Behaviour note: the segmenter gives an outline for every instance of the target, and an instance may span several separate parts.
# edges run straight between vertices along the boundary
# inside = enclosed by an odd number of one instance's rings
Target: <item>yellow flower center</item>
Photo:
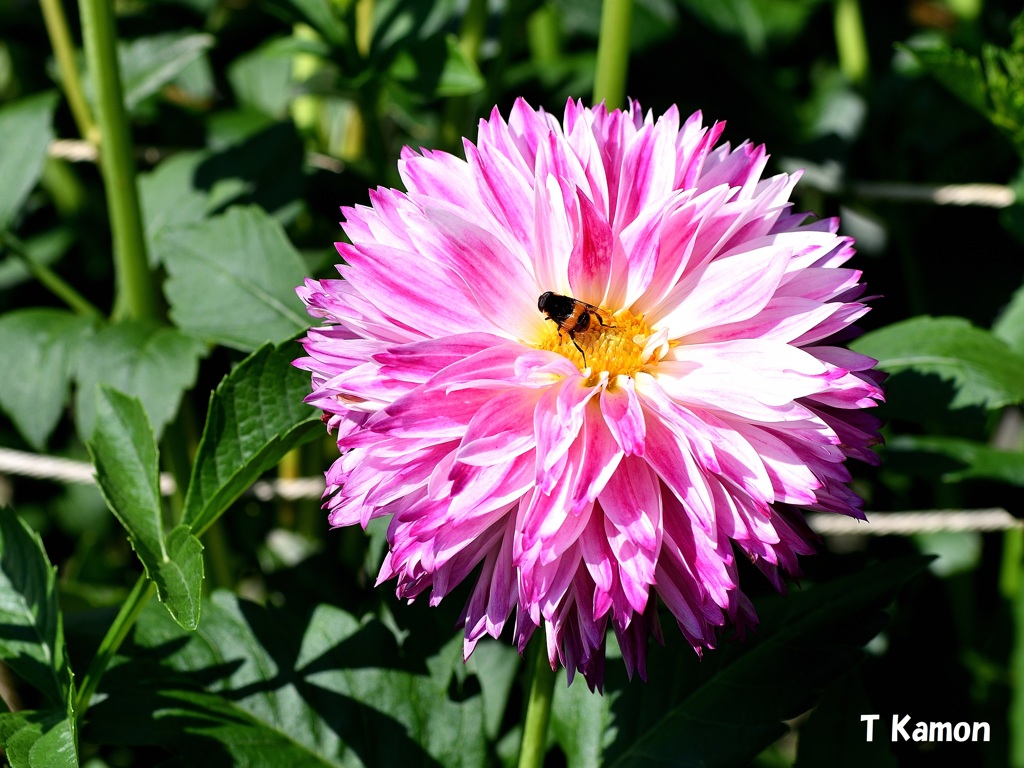
[[[542,337],[537,345],[540,349],[557,352],[571,361],[583,372],[590,368],[588,383],[593,385],[599,379],[601,372],[607,372],[610,380],[621,374],[631,376],[642,368],[646,362],[644,350],[651,333],[642,315],[635,315],[624,309],[612,315],[603,312],[600,322],[596,313],[592,311],[585,330],[572,333],[559,327],[554,321],[548,320]]]

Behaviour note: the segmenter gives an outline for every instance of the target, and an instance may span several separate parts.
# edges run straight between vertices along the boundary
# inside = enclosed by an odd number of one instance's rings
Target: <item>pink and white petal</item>
[[[536,352],[519,343],[506,341],[501,344],[484,348],[446,366],[425,382],[424,386],[426,390],[448,393],[469,389],[499,390],[513,388],[523,383],[520,371],[522,358],[527,357],[531,360],[536,359]]]
[[[738,339],[730,341],[675,347],[670,354],[684,359],[664,359],[657,364],[655,377],[662,389],[678,402],[708,403],[724,410],[730,410],[733,399],[738,397],[773,406],[783,406],[800,397],[827,390],[832,382],[846,373],[827,365],[805,351],[787,344],[761,339]]]
[[[766,245],[743,253],[739,253],[713,261],[702,270],[684,278],[672,289],[659,306],[650,309],[644,317],[652,327],[665,327],[670,330],[669,338],[680,338],[704,329],[727,323],[741,321],[753,316],[762,310],[775,293],[784,272],[790,253],[773,245]]]
[[[761,338],[801,346],[796,340],[813,330],[817,332],[828,321],[843,312],[844,305],[838,303],[826,304],[802,298],[775,297],[770,299],[763,309],[751,317],[741,321],[723,324],[702,330],[688,336],[685,342],[693,344],[751,338]],[[837,329],[844,327],[850,323],[842,316],[835,321]]]
[[[858,288],[861,271],[843,268],[809,268],[796,272],[791,272],[783,278],[778,287],[777,296],[792,296],[821,301],[829,301],[837,298],[845,292]]]
[[[534,275],[524,265],[520,258],[489,231],[457,214],[435,207],[424,210],[424,225],[418,236],[418,247],[425,256],[447,267],[462,280],[479,313],[477,327],[502,336],[517,338],[529,338],[538,334],[544,319],[536,309],[538,295]]]
[[[509,515],[499,546],[491,549],[485,557],[484,564],[473,591],[463,611],[460,623],[465,626],[464,660],[470,656],[480,638],[486,634],[498,639],[515,604],[518,588],[515,571],[512,565],[511,551],[514,528],[514,515]]]
[[[695,188],[703,171],[706,158],[726,127],[724,122],[716,122],[708,128],[703,128],[703,114],[699,110],[689,117],[685,122],[677,140],[677,157],[684,158],[677,167],[674,185],[675,189],[688,189]]]
[[[417,384],[423,384],[440,371],[472,355],[508,343],[505,338],[482,332],[477,333],[453,334],[439,338],[388,346],[382,351],[375,351],[371,358],[380,364],[380,376]]]
[[[578,541],[583,563],[594,583],[594,592],[592,600],[592,613],[597,618],[604,616],[611,608],[613,603],[612,592],[617,589],[618,582],[616,561],[604,529],[604,512],[597,505],[592,512],[591,520],[581,534]]]
[[[421,204],[426,201],[450,206],[452,210],[461,210],[475,220],[491,216],[476,191],[476,181],[471,164],[448,153],[423,150],[418,154],[407,148],[398,164],[398,170],[410,197]],[[393,226],[391,231],[408,231]]]
[[[503,462],[535,448],[534,416],[541,393],[534,390],[515,390],[499,394],[485,404],[472,418],[461,441],[456,457],[463,464],[482,466]]]
[[[523,159],[527,167],[532,170],[536,168],[538,163],[537,155],[540,147],[552,132],[561,132],[561,127],[556,119],[542,110],[535,110],[521,97],[514,102],[508,121],[508,132],[516,149]]]
[[[466,427],[478,410],[493,397],[493,392],[486,390],[462,390],[445,395],[439,392],[424,392],[420,388],[398,399],[376,414],[376,419],[367,423],[367,428],[375,432],[388,433],[403,437],[429,437],[435,439],[459,440],[465,432]]]
[[[532,258],[529,254],[534,228],[534,207],[533,174],[529,173],[503,152],[493,147],[484,145],[477,147],[465,141],[466,152],[477,194],[497,224],[496,231],[503,233],[509,242],[521,245],[515,255],[528,260],[527,266],[532,270]]]
[[[694,254],[704,253],[696,250],[701,238],[709,230],[719,228],[724,232],[732,218],[719,215],[733,191],[723,185],[695,196],[691,190],[680,191],[676,197],[666,203],[666,212],[661,230],[657,257],[650,283],[642,295],[634,301],[637,311],[647,313],[651,307],[660,305],[684,275],[694,270],[707,260],[703,255],[695,259]]]
[[[790,341],[793,345],[806,348],[808,346],[826,339],[830,339],[838,334],[846,332],[858,320],[870,310],[869,306],[859,303],[835,303],[824,305],[838,307],[831,316],[825,319],[818,325]]]
[[[567,377],[558,384],[547,389],[538,402],[534,416],[534,427],[537,450],[537,485],[545,493],[550,493],[563,472],[565,459],[583,425],[585,404],[597,393],[596,389],[585,385],[581,377]]]
[[[646,429],[644,415],[637,397],[633,378],[621,374],[601,389],[599,403],[607,428],[624,455],[644,455]]]
[[[593,403],[584,409],[584,423],[578,439],[580,455],[579,467],[574,480],[574,489],[571,495],[571,510],[573,514],[580,514],[584,507],[591,505],[614,474],[624,454],[609,432],[597,404]]]
[[[643,126],[626,146],[621,165],[614,218],[614,231],[619,232],[635,219],[641,210],[652,205],[658,205],[672,193],[677,162],[675,141],[678,133],[679,116],[677,111],[672,110],[659,118],[656,124]]]
[[[575,241],[578,212],[570,207],[562,188],[555,177],[549,175],[539,180],[534,189],[534,215],[535,229],[533,236],[536,280],[541,293],[548,290],[561,294],[571,294],[568,277],[569,258]],[[575,195],[571,199],[575,207]]]
[[[733,187],[740,187],[740,198],[747,199],[760,177],[767,163],[767,154],[763,145],[754,145],[749,142],[744,142],[731,151],[727,141],[720,147],[708,154],[697,187],[702,191],[723,183]]]
[[[655,570],[661,545],[662,515],[660,486],[657,477],[644,460],[636,456],[624,460],[619,470],[611,478],[599,498],[605,514],[605,531],[619,567],[622,589],[632,609],[641,614],[645,610],[649,594],[649,587],[655,583]]]
[[[407,340],[418,338],[439,337],[451,334],[489,330],[481,321],[479,313],[461,278],[449,268],[437,265],[416,255],[378,247],[364,246],[358,250],[346,244],[339,244],[338,249],[349,264],[338,269],[346,279],[359,285],[362,296],[370,303],[387,310],[381,314],[394,324],[411,330]],[[405,270],[398,266],[405,264],[415,264],[416,281],[409,281],[404,278]]]
[[[401,343],[422,338],[422,334],[415,332],[409,328],[398,326],[375,305],[368,301],[345,280],[329,280],[313,281],[307,280],[305,295],[299,293],[307,303],[310,314],[341,325],[311,330],[329,334],[335,339],[345,338],[342,334],[346,333],[353,337],[361,337],[383,345],[389,343]]]
[[[568,278],[572,296],[596,305],[605,304],[613,271],[615,244],[612,229],[605,216],[585,194],[577,189],[577,207],[580,217],[576,238],[568,264]],[[624,263],[619,271],[625,273]]]
[[[570,448],[560,474],[551,493],[546,493],[538,489],[531,495],[526,496],[520,508],[522,540],[522,556],[517,549],[517,565],[524,566],[531,562],[545,564],[552,562],[563,555],[577,540],[590,519],[593,503],[587,503],[581,508],[573,506],[574,494],[577,490],[584,451],[578,443]]]
[[[610,220],[610,208],[608,186],[608,181],[597,136],[595,132],[595,124],[599,119],[594,112],[581,109],[581,103],[575,103],[571,99],[567,102],[564,120],[566,140],[573,153],[578,158],[588,182],[589,198],[604,216],[606,220]]]
[[[730,424],[754,450],[759,460],[764,466],[770,478],[775,501],[799,505],[813,504],[816,499],[814,491],[822,485],[807,465],[806,458],[801,456],[782,440],[776,437],[766,430],[739,420],[734,420]]]

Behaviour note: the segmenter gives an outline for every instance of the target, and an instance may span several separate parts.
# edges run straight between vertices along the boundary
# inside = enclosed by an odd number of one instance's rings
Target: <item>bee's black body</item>
[[[538,309],[557,325],[560,333],[564,332],[580,352],[586,366],[586,356],[583,350],[576,341],[576,334],[581,334],[591,328],[592,317],[596,318],[600,325],[605,325],[601,315],[603,311],[595,306],[571,297],[547,291],[540,295],[538,302]]]

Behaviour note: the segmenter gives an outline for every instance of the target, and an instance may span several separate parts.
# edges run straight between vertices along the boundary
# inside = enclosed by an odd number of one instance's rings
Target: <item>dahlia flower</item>
[[[466,658],[484,635],[498,637],[514,612],[514,638],[521,652],[535,630],[543,627],[550,662],[601,686],[608,625],[617,637],[628,672],[644,675],[648,636],[661,637],[656,602],[662,603],[697,652],[714,646],[721,627],[749,627],[757,618],[737,579],[737,553],[750,559],[780,591],[814,538],[801,516],[804,509],[862,517],[861,502],[848,488],[847,456],[873,463],[878,421],[861,411],[882,399],[871,359],[834,345],[865,312],[859,271],[841,267],[854,253],[851,239],[837,235],[838,221],[794,212],[788,199],[799,174],[761,178],[768,158],[762,145],[718,143],[724,124],[704,126],[699,112],[681,124],[675,107],[656,119],[634,103],[626,112],[568,102],[562,121],[519,100],[506,121],[497,110],[480,123],[477,142],[464,141],[466,160],[438,151],[405,149],[399,167],[407,192],[380,188],[370,193],[370,207],[343,208],[348,243],[339,243],[341,279],[309,280],[297,292],[321,326],[309,330],[298,366],[312,373],[311,403],[321,409],[342,453],[325,475],[330,524],[344,527],[387,515],[389,549],[377,582],[395,578],[399,597],[411,600],[428,588],[434,605],[465,579],[475,580],[462,615]]]

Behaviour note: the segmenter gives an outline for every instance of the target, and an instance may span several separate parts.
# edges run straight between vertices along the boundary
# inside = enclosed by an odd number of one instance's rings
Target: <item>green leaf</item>
[[[1024,154],[1024,54],[1018,48],[1019,37],[1014,48],[1006,49],[989,44],[983,45],[981,59],[961,50],[945,47],[926,47],[918,46],[905,48],[926,70],[955,95],[984,116],[1011,139],[1018,153]]]
[[[183,520],[201,533],[266,470],[277,464],[288,450],[316,435],[319,419],[316,411],[302,402],[309,390],[308,376],[292,366],[290,358],[281,351],[266,345],[241,362],[221,383],[213,394],[186,496]]]
[[[194,630],[199,626],[202,588],[204,573],[203,546],[187,525],[179,525],[168,534],[166,541],[167,558],[160,563],[156,581],[158,593],[173,618],[186,630]]]
[[[172,81],[190,64],[201,57],[214,43],[213,35],[184,31],[168,33],[140,38],[119,45],[119,59],[124,87],[124,97],[126,106],[131,109]]]
[[[165,288],[174,323],[194,336],[249,352],[266,341],[279,342],[289,339],[309,325],[293,289],[303,281],[305,268],[301,258],[277,223],[257,207],[232,208],[224,215],[193,226],[162,231],[156,242],[170,274]]]
[[[522,659],[512,645],[486,636],[478,644],[472,655],[465,663],[463,671],[473,674],[479,679],[481,691],[481,707],[484,717],[487,736],[493,740],[498,737],[512,688],[522,664]]]
[[[92,441],[88,444],[97,472],[97,481],[109,507],[127,531],[131,543],[145,569],[147,575],[156,585],[158,597],[176,621],[185,629],[195,629],[199,621],[199,601],[203,576],[201,545],[187,526],[180,526],[164,541],[157,446],[143,406],[138,400],[106,387],[100,387],[97,393],[96,421]]]
[[[415,45],[417,41],[424,41],[442,34],[444,30],[458,21],[460,10],[456,0],[441,0],[431,3],[418,2],[414,0],[379,0],[373,5],[374,21],[370,55],[371,62],[390,60],[396,52]]]
[[[984,115],[989,115],[989,104],[986,83],[980,60],[962,50],[953,50],[946,47],[930,48],[897,46],[902,50],[906,50],[927,72],[961,100]]]
[[[0,658],[15,674],[41,692],[50,705],[64,710],[70,686],[70,669],[65,655],[62,619],[57,601],[54,570],[47,557],[39,536],[10,509],[0,507]]]
[[[0,186],[0,232],[10,227],[16,215],[41,176],[49,145],[54,137],[52,124],[57,95],[54,91],[35,95],[4,105],[0,110],[0,134],[3,138],[0,150],[0,178],[3,182]]]
[[[998,338],[1004,341],[1016,352],[1024,355],[1024,284],[1014,292],[1014,293],[1006,307],[1002,309],[992,328],[992,333]]]
[[[145,234],[150,261],[154,264],[162,261],[156,243],[156,235],[165,228],[203,221],[210,209],[210,192],[195,185],[198,168],[210,157],[208,152],[181,152],[163,161],[151,171],[139,174],[138,181],[140,203],[145,224]]]
[[[924,567],[925,557],[885,562],[866,570],[783,597],[776,596],[757,605],[762,624],[753,639],[728,644],[698,661],[681,640],[665,631],[670,647],[649,649],[648,677],[663,684],[646,686],[628,682],[620,665],[610,664],[603,698],[592,695],[583,684],[556,688],[552,732],[566,754],[569,766],[672,766],[745,765],[787,730],[782,721],[807,711],[827,685],[852,669],[863,655],[861,647],[885,625],[885,610],[900,586]]]
[[[57,424],[66,406],[74,354],[92,331],[92,326],[86,318],[62,310],[33,308],[8,312],[0,318],[0,394],[0,406],[10,417],[27,442],[38,450],[43,450],[47,439]]]
[[[911,369],[924,374],[934,374],[952,383],[958,391],[950,407],[957,408],[975,405],[996,408],[1024,400],[1024,356],[1015,352],[1004,342],[991,333],[973,326],[963,318],[919,316],[867,334],[850,345],[855,351],[878,359],[878,369],[893,373]]]
[[[127,531],[133,547],[151,574],[156,563],[165,558],[161,512],[162,501],[159,486],[158,451],[155,436],[140,401],[102,385],[96,392],[96,417],[92,438],[88,445],[95,466],[98,484],[109,507]]]
[[[103,681],[109,697],[89,710],[92,737],[103,743],[159,744],[205,766],[384,766],[477,767],[488,762],[480,690],[459,689],[455,671],[461,667],[461,637],[455,636],[434,651],[423,651],[423,643],[400,648],[391,632],[375,619],[362,622],[340,609],[324,604],[301,616],[248,602],[220,591],[204,607],[204,623],[196,633],[184,634],[160,613],[147,608],[138,621],[128,659],[110,670]]]
[[[917,452],[943,456],[954,460],[962,465],[943,472],[942,479],[949,482],[954,482],[972,478],[994,480],[1018,486],[1024,486],[1024,453],[999,449],[969,439],[949,437],[901,435],[890,440],[886,447],[887,453],[900,453]]]
[[[719,33],[735,36],[743,40],[747,49],[754,55],[761,55],[765,53],[770,43],[796,37],[811,19],[818,6],[825,0],[681,0],[685,8]]]
[[[398,51],[389,72],[396,80],[402,80],[407,88],[419,98],[447,97],[469,95],[482,91],[486,84],[475,63],[464,54],[454,34],[442,37],[435,37],[407,49],[403,48]]]
[[[355,3],[336,3],[329,0],[282,0],[283,4],[291,7],[331,45],[337,47],[347,47],[351,46],[349,27],[337,12],[347,5],[350,9]]]
[[[294,52],[290,38],[278,38],[270,41],[236,59],[228,68],[228,78],[239,102],[275,118],[282,118],[287,114],[288,106],[297,94],[297,89],[292,77]]]
[[[16,712],[0,712],[0,742],[11,768],[76,768],[79,764],[74,720],[61,710],[36,711],[23,710]]]
[[[148,252],[154,265],[163,260],[158,235],[163,230],[200,222],[231,204],[256,204],[273,213],[279,221],[285,222],[293,215],[302,189],[303,147],[292,125],[277,124],[266,130],[262,130],[217,152],[182,152],[163,161],[153,170],[139,176],[139,193],[145,221]],[[259,119],[255,124],[263,125],[264,117]]]
[[[202,342],[175,329],[145,321],[129,321],[104,328],[84,340],[76,356],[77,388],[75,403],[78,432],[83,441],[91,437],[95,416],[95,393],[97,384],[104,384],[141,400],[158,439],[164,427],[176,413],[183,393],[194,385],[198,369],[198,361],[207,351]]]

